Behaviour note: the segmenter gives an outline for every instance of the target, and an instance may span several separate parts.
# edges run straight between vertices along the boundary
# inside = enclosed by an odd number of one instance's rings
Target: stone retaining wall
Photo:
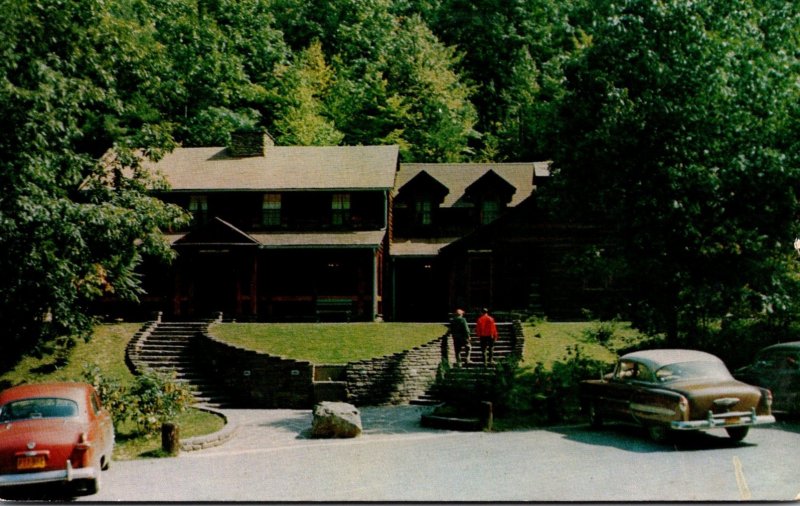
[[[424,345],[391,355],[347,364],[345,376],[348,394],[348,402],[360,405],[402,404],[419,397],[435,382],[437,372],[441,361],[444,335]]]
[[[338,381],[326,381],[328,374],[319,374],[320,378],[315,382],[315,366],[309,362],[293,360],[241,348],[219,340],[213,336],[207,334],[196,338],[195,348],[208,376],[215,379],[217,384],[225,390],[232,405],[251,408],[287,408],[302,409],[310,407],[319,400],[339,400],[361,405],[401,404],[416,398],[423,394],[434,382],[441,360],[443,337],[437,338],[426,344],[396,354],[346,364],[338,367],[345,369]]]
[[[310,362],[293,360],[241,348],[219,340],[207,334],[196,338],[196,347],[199,359],[203,361],[207,376],[215,379],[218,385],[225,389],[231,404],[238,407],[259,408],[282,408],[303,409],[311,406],[313,397],[313,366]]]

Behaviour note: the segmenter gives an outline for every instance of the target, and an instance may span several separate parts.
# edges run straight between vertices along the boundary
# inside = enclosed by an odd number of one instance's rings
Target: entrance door
[[[234,262],[230,254],[223,252],[200,252],[196,258],[193,273],[191,301],[192,312],[198,316],[208,316],[220,311],[227,316],[233,316],[236,309],[236,285],[237,275]]]

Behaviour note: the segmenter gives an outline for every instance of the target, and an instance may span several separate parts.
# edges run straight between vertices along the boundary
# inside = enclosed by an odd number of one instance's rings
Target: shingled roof
[[[398,147],[394,145],[384,146],[317,146],[295,147],[270,146],[263,156],[233,157],[226,147],[177,148],[158,162],[145,164],[148,168],[163,175],[171,186],[172,191],[260,191],[393,189],[398,165]]]
[[[404,163],[400,165],[395,188],[395,193],[399,192],[403,186],[423,171],[450,190],[442,202],[441,207],[452,207],[458,205],[459,200],[463,198],[467,189],[491,170],[516,189],[508,205],[513,207],[529,197],[535,188],[535,174],[540,174],[544,172],[549,164],[544,161],[534,163]]]

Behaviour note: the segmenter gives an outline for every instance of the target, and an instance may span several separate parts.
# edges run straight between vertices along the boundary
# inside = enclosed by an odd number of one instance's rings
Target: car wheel
[[[104,471],[108,470],[110,468],[111,458],[108,456],[104,456],[101,461],[101,470]]]
[[[647,427],[649,438],[650,436],[651,440],[657,443],[662,443],[666,442],[669,438],[670,433],[668,428],[662,425],[651,425]]]
[[[596,429],[602,428],[603,420],[594,402],[589,404],[588,410],[589,424],[591,428]]]
[[[726,431],[731,439],[736,442],[742,441],[745,438],[749,431],[749,427],[727,427]]]
[[[97,478],[91,479],[81,480],[80,482],[76,481],[73,489],[75,494],[85,496],[97,494],[100,490],[102,481],[101,476],[98,472]]]

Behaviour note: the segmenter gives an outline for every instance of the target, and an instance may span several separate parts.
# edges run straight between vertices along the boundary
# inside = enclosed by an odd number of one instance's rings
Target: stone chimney
[[[269,133],[262,131],[237,131],[231,133],[231,137],[230,144],[228,148],[230,155],[234,157],[246,157],[265,156],[266,150],[268,146],[274,146],[274,140]]]

